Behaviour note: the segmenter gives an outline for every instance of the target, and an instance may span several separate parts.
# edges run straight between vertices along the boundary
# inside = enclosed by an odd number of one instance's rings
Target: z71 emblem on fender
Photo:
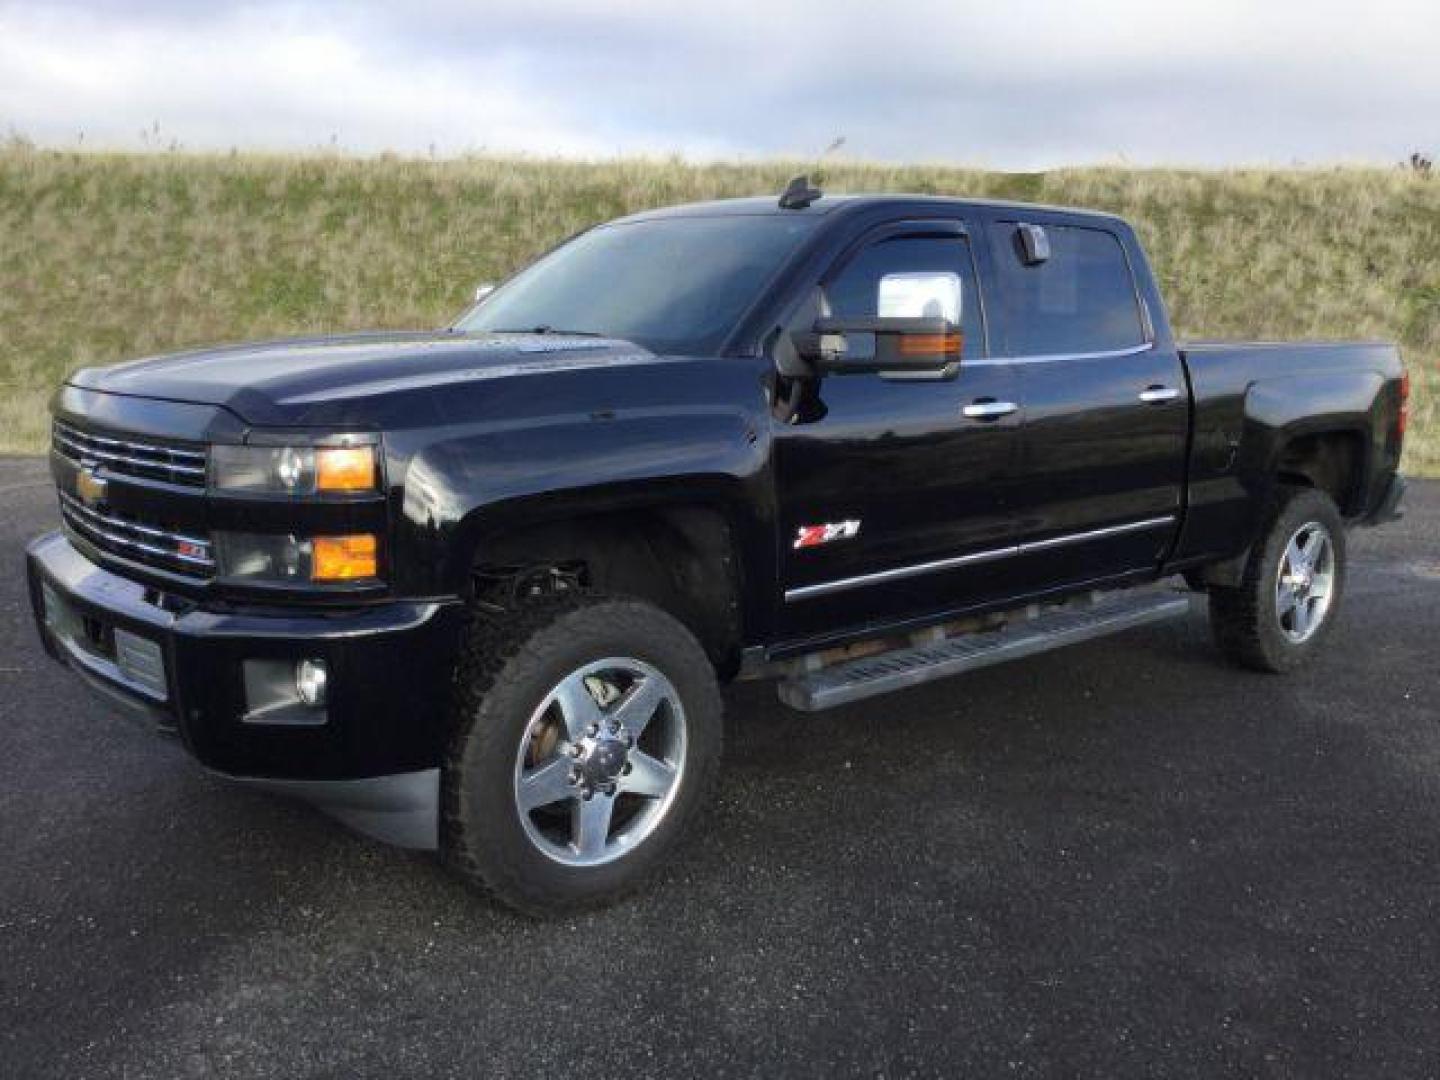
[[[799,526],[793,547],[798,550],[823,545],[839,540],[851,539],[858,535],[861,524],[861,520],[847,520],[841,522]]]

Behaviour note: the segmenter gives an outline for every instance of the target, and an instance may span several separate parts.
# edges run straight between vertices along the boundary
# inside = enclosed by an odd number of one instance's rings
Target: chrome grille
[[[88,463],[102,465],[111,473],[161,480],[192,487],[204,487],[206,482],[207,451],[193,444],[173,445],[130,436],[101,435],[81,430],[58,419],[53,424],[52,438],[55,451],[76,464]]]
[[[208,539],[169,530],[109,511],[104,512],[88,506],[62,490],[60,494],[61,511],[65,521],[77,534],[100,548],[133,560],[189,576],[210,577],[215,568],[212,545]]]

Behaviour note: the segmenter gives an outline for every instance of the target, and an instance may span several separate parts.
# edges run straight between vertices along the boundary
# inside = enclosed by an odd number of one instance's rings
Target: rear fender
[[[1368,477],[1376,451],[1375,438],[1384,438],[1378,410],[1386,378],[1376,371],[1359,371],[1267,379],[1252,384],[1245,395],[1244,410],[1245,425],[1240,448],[1240,471],[1247,488],[1258,499],[1273,498],[1285,451],[1295,440],[1306,436],[1340,434],[1358,437],[1362,455],[1358,463],[1361,478]]]

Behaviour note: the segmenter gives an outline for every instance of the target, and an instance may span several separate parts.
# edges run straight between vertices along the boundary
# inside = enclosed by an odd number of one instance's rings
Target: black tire
[[[1238,587],[1209,586],[1209,612],[1213,639],[1228,660],[1255,671],[1290,672],[1307,663],[1322,647],[1333,630],[1343,598],[1346,574],[1346,538],[1343,519],[1333,501],[1324,493],[1311,488],[1281,487],[1263,525],[1261,536],[1250,552]],[[1303,641],[1292,641],[1281,621],[1277,586],[1287,545],[1308,524],[1322,527],[1333,547],[1333,575],[1329,587],[1329,601],[1313,630]]]
[[[677,844],[708,799],[718,773],[722,740],[722,707],[715,672],[703,648],[686,627],[658,608],[637,600],[588,594],[559,595],[541,599],[503,615],[474,611],[456,670],[454,727],[442,775],[441,855],[446,864],[464,879],[513,908],[532,915],[547,916],[612,902],[637,888]],[[679,697],[684,733],[683,765],[657,825],[623,854],[597,866],[570,866],[554,860],[527,834],[517,793],[517,758],[538,709],[558,683],[590,664],[609,657],[636,658],[662,674]]]

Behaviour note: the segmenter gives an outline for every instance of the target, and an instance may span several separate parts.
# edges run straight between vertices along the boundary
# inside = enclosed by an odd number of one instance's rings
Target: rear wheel
[[[1343,591],[1346,569],[1346,547],[1343,521],[1333,501],[1325,494],[1309,488],[1286,488],[1272,510],[1263,536],[1250,552],[1238,587],[1210,587],[1210,620],[1217,645],[1228,658],[1251,669],[1279,672],[1292,670],[1308,660],[1331,632]]]
[[[627,599],[582,596],[551,598],[504,617],[477,613],[457,676],[456,728],[444,775],[443,853],[451,867],[512,906],[533,913],[551,913],[610,901],[637,886],[676,844],[703,804],[717,772],[721,740],[721,705],[713,670],[703,648],[683,625],[651,605]]]

